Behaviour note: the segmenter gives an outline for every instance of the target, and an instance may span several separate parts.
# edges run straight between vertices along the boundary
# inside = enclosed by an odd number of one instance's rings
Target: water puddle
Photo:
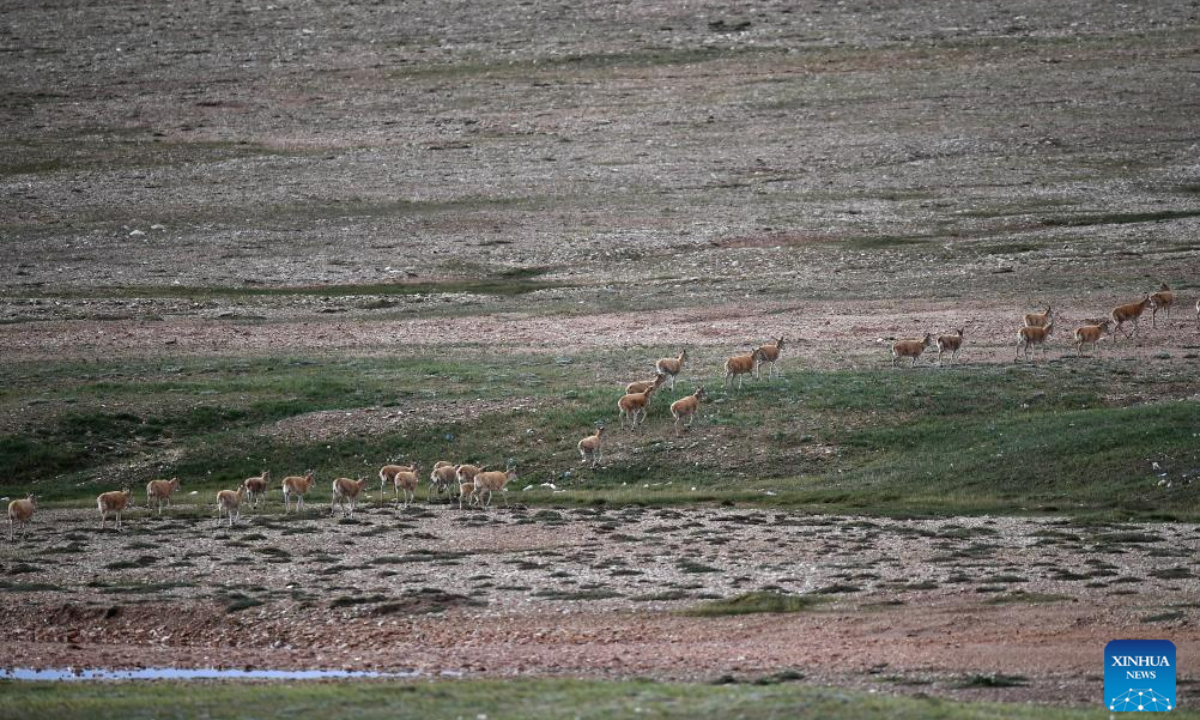
[[[313,680],[336,679],[407,679],[423,676],[421,672],[385,672],[330,670],[296,670],[187,668],[158,668],[120,669],[92,668],[53,668],[49,669],[15,668],[0,669],[0,680],[45,681],[134,680],[199,680],[222,679],[247,680]],[[446,671],[440,674],[445,677],[459,677],[461,673]]]

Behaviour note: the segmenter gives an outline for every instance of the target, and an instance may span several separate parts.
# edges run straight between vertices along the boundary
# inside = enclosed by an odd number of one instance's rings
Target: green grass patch
[[[1019,590],[993,596],[984,602],[985,604],[994,605],[1017,604],[1036,604],[1060,602],[1075,602],[1074,598],[1068,595],[1049,593],[1031,592]]]
[[[827,599],[810,595],[798,595],[772,591],[756,591],[729,598],[714,600],[680,611],[681,614],[694,617],[714,617],[763,613],[791,613],[811,610],[822,604]]]

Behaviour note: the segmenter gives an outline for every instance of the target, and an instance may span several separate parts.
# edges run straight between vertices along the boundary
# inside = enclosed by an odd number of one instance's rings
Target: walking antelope
[[[1166,283],[1162,283],[1159,291],[1150,295],[1150,303],[1152,310],[1152,326],[1156,328],[1156,318],[1157,312],[1161,309],[1165,309],[1168,323],[1170,319],[1170,313],[1171,307],[1174,303],[1174,294]]]
[[[630,421],[631,428],[636,428],[645,418],[651,397],[660,383],[650,387],[639,393],[626,394],[618,401],[619,417],[622,424],[627,417]]]
[[[1077,356],[1083,357],[1083,346],[1089,344],[1091,345],[1094,352],[1098,352],[1098,342],[1104,334],[1108,332],[1111,325],[1111,320],[1105,320],[1097,324],[1087,325],[1076,328],[1073,334],[1077,350]]]
[[[365,477],[357,480],[343,477],[334,479],[332,484],[331,515],[335,512],[335,506],[340,507],[344,517],[352,516],[356,508],[358,498],[369,482]],[[349,502],[349,512],[347,513],[346,506]]]
[[[956,334],[942,335],[937,338],[938,357],[937,362],[939,366],[942,364],[942,357],[944,352],[951,351],[951,361],[953,365],[955,361],[957,353],[961,348],[963,340],[963,329],[957,329]]]
[[[9,536],[10,543],[15,539],[14,529],[16,524],[20,524],[22,540],[24,539],[27,527],[37,507],[37,502],[34,494],[30,494],[24,499],[12,500],[9,504],[7,510],[10,531]]]
[[[1111,311],[1111,318],[1116,324],[1111,333],[1115,340],[1117,331],[1120,330],[1127,338],[1132,336],[1127,332],[1122,330],[1122,325],[1126,322],[1132,322],[1134,326],[1134,331],[1133,335],[1137,335],[1139,319],[1147,306],[1151,301],[1151,295],[1146,295],[1141,301],[1118,306]]]
[[[397,492],[397,499],[399,499],[399,485],[396,481],[396,475],[401,472],[416,472],[416,465],[409,466],[389,464],[384,466],[379,472],[379,476],[381,483],[381,498],[380,502],[383,503],[386,496],[385,488],[390,484],[396,488]]]
[[[704,388],[700,385],[694,393],[675,401],[669,408],[674,419],[674,423],[677,434],[683,434],[683,419],[687,420],[686,426],[690,428],[699,409],[700,401],[706,397]]]
[[[724,384],[726,388],[730,387],[735,376],[738,380],[738,389],[742,389],[744,375],[751,374],[758,378],[758,370],[760,359],[760,351],[756,349],[748,354],[730,357],[724,364],[725,376]]]
[[[676,377],[682,370],[687,360],[686,349],[676,357],[672,358],[663,358],[656,361],[655,366],[656,371],[659,376],[667,377],[670,382],[670,389],[673,389]]]
[[[581,456],[581,463],[586,463],[590,459],[592,468],[595,468],[597,464],[601,461],[603,439],[605,430],[605,426],[601,426],[596,429],[595,433],[580,440],[577,445],[578,450]]]
[[[304,477],[298,476],[290,476],[283,478],[281,483],[283,496],[285,504],[285,513],[289,512],[291,497],[296,496],[296,508],[298,512],[303,509],[304,497],[312,487],[314,483],[314,473],[310,469]]]
[[[471,505],[477,504],[476,488],[474,480],[478,473],[482,472],[485,466],[479,466],[468,464],[455,465],[455,476],[459,484],[460,493],[459,498],[459,506],[461,511],[464,495],[470,495],[472,500]]]
[[[269,471],[264,470],[260,476],[251,477],[244,480],[243,483],[246,489],[247,499],[256,509],[260,498],[265,501],[269,486],[270,480]]]
[[[784,348],[784,338],[780,337],[772,344],[765,344],[760,346],[757,350],[759,358],[760,372],[762,364],[770,364],[770,377],[773,378],[776,373],[776,365]]]
[[[401,493],[404,495],[404,507],[409,507],[415,498],[415,493],[419,483],[419,477],[420,465],[414,462],[409,470],[401,470],[395,473],[394,478],[394,482],[397,494],[397,502],[398,506]]]
[[[456,481],[456,469],[454,464],[446,461],[439,461],[434,464],[430,474],[430,483],[426,501],[432,500],[432,494],[435,488],[439,496],[444,492],[446,492],[452,483]]]
[[[156,507],[156,514],[161,515],[162,507],[164,503],[169,507],[171,506],[171,497],[180,487],[180,480],[176,477],[169,480],[152,480],[146,485],[147,504],[148,508],[153,503]]]
[[[934,347],[936,344],[931,335],[927,332],[921,340],[909,339],[897,341],[893,344],[891,349],[892,357],[892,364],[895,368],[900,358],[904,357],[911,358],[911,362],[910,367],[914,367],[917,360],[926,347]]]
[[[507,484],[517,480],[518,476],[513,465],[508,464],[505,471],[480,471],[474,478],[475,493],[483,507],[489,507],[493,493],[503,491]],[[487,496],[487,501],[482,500],[485,492]],[[507,505],[507,496],[505,496],[505,505]]]
[[[105,526],[109,513],[115,514],[115,526],[118,531],[122,529],[121,515],[128,508],[133,492],[127,488],[122,490],[103,493],[97,499],[97,506],[102,516],[102,530]]]
[[[217,517],[217,524],[219,525],[222,517],[227,515],[229,519],[229,527],[233,527],[238,517],[240,517],[240,508],[242,501],[248,491],[244,482],[235,490],[222,490],[218,492],[216,497]]]
[[[1019,359],[1023,349],[1027,360],[1030,356],[1030,349],[1036,345],[1041,345],[1043,352],[1043,360],[1046,356],[1046,341],[1052,331],[1053,326],[1052,322],[1043,327],[1028,326],[1020,328],[1018,332],[1018,340],[1016,357],[1014,358],[1014,362]],[[1034,355],[1034,359],[1036,362],[1036,355]]]

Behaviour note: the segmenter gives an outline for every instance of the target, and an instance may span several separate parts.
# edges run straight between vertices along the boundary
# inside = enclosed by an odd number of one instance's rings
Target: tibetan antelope
[[[289,512],[291,497],[296,496],[296,511],[302,511],[305,496],[314,485],[314,472],[309,470],[304,477],[298,476],[290,476],[283,478],[281,484],[283,497],[285,504],[285,513]]]
[[[659,385],[653,385],[640,393],[625,394],[618,402],[619,422],[623,424],[624,419],[628,418],[632,428],[636,428],[645,418],[650,400]]]
[[[103,493],[97,499],[97,506],[102,516],[102,522],[101,529],[104,529],[109,514],[115,514],[115,526],[117,530],[122,530],[122,514],[129,506],[132,496],[132,491],[128,489]]]
[[[388,464],[382,467],[379,473],[379,477],[381,482],[381,497],[380,502],[383,503],[386,497],[385,489],[389,484],[397,488],[397,499],[399,498],[398,483],[396,483],[396,475],[401,472],[416,472],[416,466]]]
[[[1132,336],[1126,331],[1122,330],[1122,325],[1126,322],[1132,322],[1134,326],[1134,336],[1138,331],[1138,325],[1139,319],[1148,305],[1151,301],[1151,295],[1146,295],[1141,301],[1118,306],[1112,310],[1110,316],[1112,321],[1116,323],[1110,334],[1116,339],[1116,332],[1120,330],[1127,338]]]
[[[603,425],[596,429],[595,433],[580,440],[577,445],[578,450],[581,456],[581,463],[586,464],[590,458],[591,462],[591,467],[595,468],[602,458],[602,447],[605,429]]]
[[[1169,323],[1171,307],[1174,303],[1174,294],[1166,283],[1162,283],[1159,291],[1150,295],[1150,303],[1152,310],[1152,326],[1156,328],[1156,318],[1157,312],[1161,309],[1165,309],[1167,320]]]
[[[439,461],[434,464],[429,477],[430,481],[427,497],[427,502],[432,499],[432,494],[435,488],[439,496],[448,490],[452,483],[456,481],[456,468],[454,464],[446,461]]]
[[[962,345],[964,329],[957,329],[956,334],[942,335],[938,337],[936,343],[938,350],[937,364],[941,367],[943,352],[951,352],[951,363],[954,364],[956,356]]]
[[[759,359],[760,371],[763,364],[770,363],[770,373],[769,377],[773,378],[776,373],[776,365],[784,348],[784,338],[780,337],[772,344],[765,344],[760,346],[757,350]]]
[[[727,359],[724,365],[725,375],[724,384],[726,388],[731,387],[734,376],[738,378],[738,389],[742,388],[744,376],[752,373],[757,379],[760,360],[760,351],[757,349],[747,354],[734,356]]]
[[[1024,327],[1044,327],[1052,322],[1052,307],[1048,305],[1044,313],[1029,313],[1024,315]]]
[[[675,401],[669,408],[674,419],[674,423],[677,434],[683,434],[683,419],[687,420],[686,426],[690,428],[699,409],[700,401],[706,397],[704,388],[700,385],[694,393]]]
[[[455,476],[459,484],[460,493],[459,498],[459,504],[460,510],[462,509],[463,499],[465,495],[471,495],[471,505],[477,504],[476,487],[474,483],[474,479],[478,473],[482,472],[486,466],[479,466],[468,464],[455,465]]]
[[[344,517],[352,516],[357,506],[358,498],[368,483],[368,479],[363,478],[356,480],[342,477],[334,480],[332,484],[332,494],[330,514],[334,514],[336,506],[340,507]],[[346,506],[349,502],[349,512],[347,513]]]
[[[1017,352],[1013,362],[1019,359],[1023,349],[1027,360],[1030,356],[1030,350],[1036,345],[1041,345],[1043,352],[1043,359],[1046,359],[1046,342],[1052,331],[1053,321],[1043,327],[1026,326],[1019,329],[1017,341]],[[1036,362],[1036,353],[1033,358]]]
[[[494,492],[502,492],[509,483],[517,480],[518,476],[513,465],[508,464],[505,471],[481,471],[474,477],[474,492],[483,507],[489,507]],[[486,492],[487,501],[482,500]],[[507,496],[505,495],[505,505],[507,505]]]
[[[1077,356],[1083,357],[1083,346],[1089,344],[1092,346],[1093,352],[1098,352],[1098,342],[1104,334],[1108,332],[1111,325],[1111,320],[1104,320],[1098,324],[1087,325],[1076,328],[1073,334],[1077,350]]]
[[[261,475],[244,479],[243,484],[246,489],[247,499],[252,506],[256,509],[260,498],[265,502],[269,488],[270,480],[269,471],[264,470]]]
[[[27,527],[37,507],[37,502],[34,494],[30,494],[24,499],[12,500],[8,505],[7,512],[10,532],[9,537],[10,542],[14,541],[15,535],[14,530],[16,524],[20,524],[22,540],[24,539]]]
[[[216,494],[217,524],[219,526],[223,516],[229,516],[229,527],[233,527],[240,514],[240,505],[248,490],[244,482],[235,490],[221,490]]]
[[[161,515],[161,511],[164,503],[169,507],[171,506],[171,497],[180,487],[180,480],[176,477],[169,480],[152,480],[146,485],[147,506],[156,505],[156,515]]]
[[[921,340],[910,339],[897,341],[893,344],[891,349],[892,357],[892,364],[895,368],[900,358],[904,357],[911,358],[911,362],[910,367],[914,367],[917,360],[924,351],[925,347],[934,347],[936,344],[931,334],[926,333]]]
[[[394,480],[397,496],[397,504],[399,505],[400,496],[403,492],[404,500],[404,507],[408,508],[415,499],[415,495],[419,482],[419,477],[420,465],[414,462],[409,470],[402,470],[395,473]]]
[[[656,373],[660,376],[668,378],[670,382],[670,389],[673,389],[676,377],[682,370],[688,357],[685,349],[677,357],[671,358],[663,358],[656,361],[655,365]]]

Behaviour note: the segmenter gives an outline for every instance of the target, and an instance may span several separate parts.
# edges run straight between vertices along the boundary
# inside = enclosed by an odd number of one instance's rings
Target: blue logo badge
[[[1105,646],[1105,706],[1112,712],[1163,712],[1173,710],[1176,705],[1176,648],[1173,642],[1164,640],[1113,640]]]

